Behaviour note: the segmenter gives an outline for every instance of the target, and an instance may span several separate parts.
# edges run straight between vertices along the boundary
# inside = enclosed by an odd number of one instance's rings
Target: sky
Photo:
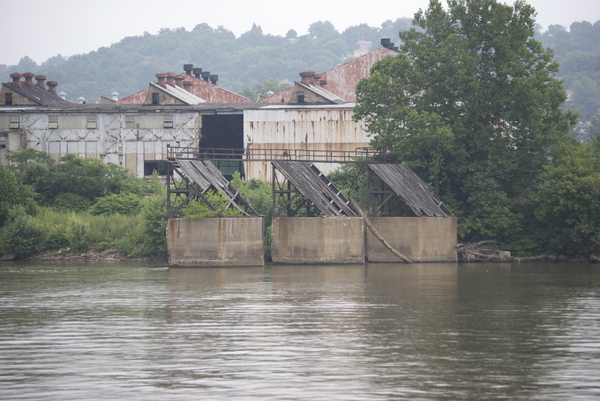
[[[254,22],[260,26],[265,34],[284,36],[292,28],[300,35],[307,34],[310,23],[329,20],[340,33],[349,27],[363,23],[373,27],[380,27],[384,21],[405,17],[411,18],[420,8],[426,9],[429,0],[271,0],[178,0],[172,1],[152,0],[28,0],[27,2],[13,1],[3,1],[0,10],[3,17],[0,26],[0,64],[16,65],[23,56],[28,56],[39,64],[58,54],[67,57],[77,54],[87,53],[118,42],[125,37],[142,35],[146,32],[156,35],[161,28],[184,28],[190,32],[197,24],[206,23],[213,28],[224,27],[238,36],[250,30]],[[600,0],[525,0],[538,11],[536,22],[544,28],[557,23],[568,28],[572,22],[587,21],[594,23],[600,19]],[[515,0],[499,0],[512,5]]]

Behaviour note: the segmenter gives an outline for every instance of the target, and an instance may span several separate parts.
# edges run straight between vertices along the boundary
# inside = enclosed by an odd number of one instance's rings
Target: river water
[[[160,264],[42,264],[0,263],[0,400],[352,400],[600,400],[600,266],[585,264],[418,264],[412,265],[388,264],[309,266],[267,266],[263,268],[169,268]]]

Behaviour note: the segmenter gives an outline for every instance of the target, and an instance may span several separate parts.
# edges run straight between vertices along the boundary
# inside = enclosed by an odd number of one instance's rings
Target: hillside
[[[66,58],[58,55],[38,65],[28,57],[24,57],[17,66],[9,66],[8,71],[0,75],[2,82],[10,81],[9,74],[15,71],[42,74],[59,83],[59,91],[67,92],[67,100],[76,101],[81,95],[88,102],[96,102],[101,95],[109,97],[114,90],[123,97],[145,88],[157,72],[182,72],[182,65],[189,63],[219,76],[218,85],[251,98],[270,89],[279,89],[278,84],[297,80],[299,71],[310,70],[323,72],[354,57],[359,41],[371,41],[369,51],[377,48],[383,36],[396,41],[398,31],[410,28],[411,20],[407,18],[386,21],[379,27],[371,27],[365,24],[351,27],[339,33],[329,21],[311,23],[308,35],[299,36],[293,29],[284,36],[265,35],[259,26],[254,25],[249,31],[237,37],[224,27],[213,28],[202,22],[189,31],[182,28],[161,30],[156,36],[146,33],[140,36],[126,37],[116,44],[87,53]],[[565,88],[571,91],[569,106],[581,112],[580,121],[588,121],[600,110],[600,20],[593,24],[589,22],[574,22],[568,29],[562,26],[554,25],[535,35],[544,45],[554,49],[556,59],[561,65],[560,69]]]

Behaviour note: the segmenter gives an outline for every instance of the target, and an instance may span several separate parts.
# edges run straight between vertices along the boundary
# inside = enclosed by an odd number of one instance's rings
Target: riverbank
[[[167,261],[167,256],[139,257],[131,257],[124,254],[116,249],[110,248],[101,251],[97,250],[91,250],[84,254],[76,255],[64,250],[52,250],[44,252],[26,259],[26,260],[37,261],[74,261],[97,262],[116,262],[127,261],[131,262],[135,261],[140,262],[146,262]]]

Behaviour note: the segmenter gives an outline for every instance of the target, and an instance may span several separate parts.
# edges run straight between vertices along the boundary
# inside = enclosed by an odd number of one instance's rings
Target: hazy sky
[[[184,28],[189,31],[199,23],[206,23],[214,28],[222,26],[238,36],[251,28],[253,23],[259,24],[265,34],[285,35],[289,29],[295,29],[301,35],[306,34],[311,23],[318,21],[330,21],[340,33],[350,26],[365,23],[373,27],[380,27],[385,20],[413,16],[418,9],[427,7],[429,0],[301,0],[173,0],[29,0],[25,2],[14,1],[3,1],[0,10],[3,17],[0,26],[0,64],[16,65],[22,57],[29,56],[39,64],[56,55],[70,56],[89,52],[118,42],[125,37],[141,35],[145,32],[156,34],[162,28]],[[595,22],[600,19],[600,0],[527,0],[538,11],[537,22],[545,28],[552,24],[560,24],[568,28],[572,22],[581,21]],[[505,0],[506,3],[513,4],[515,0]]]

